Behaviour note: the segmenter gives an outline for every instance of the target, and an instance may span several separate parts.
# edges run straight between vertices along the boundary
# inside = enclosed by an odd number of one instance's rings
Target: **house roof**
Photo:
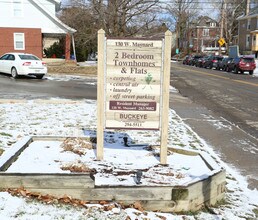
[[[250,10],[248,15],[243,15],[237,18],[237,20],[245,20],[246,19],[258,17],[258,6],[255,7],[251,9]]]
[[[193,21],[191,25],[193,26],[200,27],[206,27],[208,26],[211,28],[218,28],[216,27],[218,26],[214,27],[210,27],[209,23],[210,24],[211,23],[217,23],[215,24],[219,23],[215,20],[207,16],[200,16],[194,21]]]
[[[40,0],[28,0],[44,14],[53,22],[62,29],[66,32],[71,33],[71,34],[76,32],[76,30],[63,23],[60,19],[57,18],[55,14],[50,13],[43,4],[40,3]],[[59,5],[61,1],[59,0],[49,0],[47,1],[57,4],[55,5]]]
[[[198,20],[197,24],[200,25],[206,25],[210,23],[216,23],[218,22],[213,19],[207,16],[201,16]]]

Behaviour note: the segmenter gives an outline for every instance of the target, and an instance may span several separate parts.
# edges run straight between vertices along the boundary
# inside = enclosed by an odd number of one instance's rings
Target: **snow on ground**
[[[79,75],[59,74],[49,74],[43,78],[46,80],[59,81],[68,81],[72,80],[77,81],[84,84],[92,85],[96,85],[97,83],[97,78],[95,77],[87,76],[83,75]]]
[[[15,197],[5,192],[0,192],[0,219],[67,219],[96,219],[101,220],[146,219],[154,220],[165,219],[215,219],[224,219],[228,220],[247,219],[257,219],[258,205],[258,194],[257,190],[249,190],[245,178],[229,165],[223,162],[210,146],[205,143],[189,126],[185,124],[172,108],[169,114],[169,145],[174,147],[200,151],[210,155],[214,160],[227,170],[227,189],[225,201],[215,207],[211,207],[209,211],[203,211],[181,215],[177,215],[166,213],[143,212],[133,209],[121,209],[118,204],[117,207],[109,211],[105,211],[103,205],[94,205],[84,209],[60,204],[48,205],[38,201]],[[36,100],[23,103],[4,103],[0,104],[0,149],[8,151],[17,140],[21,140],[24,136],[39,135],[74,136],[82,137],[90,133],[93,134],[96,129],[96,102],[87,100],[78,101],[55,99],[46,101]],[[130,143],[148,143],[154,145],[159,144],[159,133],[154,131],[122,131],[123,136],[125,133],[129,138]],[[110,135],[113,133],[107,132],[105,137],[106,145],[110,147],[113,144],[122,144],[121,133],[116,135]],[[187,170],[190,166],[185,164]]]
[[[256,61],[255,59],[256,65],[256,69],[254,71],[253,77],[254,76],[258,77],[258,58]]]
[[[128,147],[122,146],[119,142],[119,134],[112,134],[112,139],[106,135],[106,140],[104,152],[104,161],[96,161],[95,149],[87,149],[82,146],[88,142],[78,139],[67,139],[66,144],[73,144],[81,147],[79,154],[76,154],[71,151],[65,151],[62,147],[62,141],[34,141],[20,156],[18,160],[11,165],[7,172],[22,173],[59,173],[70,172],[61,168],[73,165],[83,165],[97,172],[95,176],[95,184],[99,186],[107,185],[112,186],[118,185],[129,186],[134,186],[138,184],[135,180],[134,172],[141,169],[144,177],[141,181],[141,185],[151,186],[156,185],[168,185],[172,186],[177,185],[183,185],[198,181],[211,175],[220,169],[212,171],[205,164],[200,155],[192,156],[172,152],[168,157],[168,167],[159,166],[158,158],[154,155],[160,152],[152,150],[148,147],[139,146],[137,147]],[[109,173],[104,172],[108,169]],[[112,141],[114,143],[107,143]]]

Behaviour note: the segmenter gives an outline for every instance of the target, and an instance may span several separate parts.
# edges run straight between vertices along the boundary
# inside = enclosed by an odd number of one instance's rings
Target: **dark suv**
[[[225,71],[228,65],[233,59],[234,58],[229,58],[228,57],[224,58],[222,59],[224,60],[218,61],[217,68],[215,69],[220,70],[221,70],[221,69]]]
[[[195,66],[197,61],[199,61],[197,60],[203,57],[202,55],[194,55],[190,61],[189,60],[189,65]]]
[[[226,70],[227,72],[231,72],[233,70],[236,74],[240,71],[242,73],[246,71],[248,71],[250,75],[252,75],[256,66],[254,58],[250,57],[237,57],[239,58],[234,58],[228,65]]]
[[[203,65],[204,68],[208,68],[212,69],[213,68],[217,68],[218,62],[221,61],[222,61],[223,57],[219,56],[215,56],[211,55],[213,56],[209,56],[205,61]]]

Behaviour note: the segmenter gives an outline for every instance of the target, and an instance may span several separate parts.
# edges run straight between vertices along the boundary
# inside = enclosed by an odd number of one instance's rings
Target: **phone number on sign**
[[[142,127],[142,123],[138,122],[125,122],[125,127]]]

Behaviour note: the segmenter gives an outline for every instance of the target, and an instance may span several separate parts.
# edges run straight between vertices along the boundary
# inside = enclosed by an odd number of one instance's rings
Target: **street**
[[[251,76],[246,74],[237,74],[214,70],[205,69],[182,65],[178,63],[172,63],[171,85],[179,90],[179,94],[173,93],[171,99],[171,107],[184,119],[186,123],[190,125],[196,133],[202,137],[208,143],[213,146],[214,150],[222,157],[224,161],[239,169],[244,176],[248,177],[249,187],[253,188],[257,187],[258,169],[257,171],[258,135],[258,77]]]
[[[212,146],[215,152],[220,155],[224,162],[231,164],[234,167],[238,168],[244,176],[248,177],[249,188],[257,188],[258,169],[257,171],[258,135],[258,77],[248,75],[228,73],[226,72],[186,66],[178,63],[172,63],[171,72],[171,85],[180,91],[177,93],[171,93],[170,99],[171,107],[192,129],[208,143]],[[50,75],[42,80],[24,77],[18,79],[14,79],[6,75],[0,74],[0,99],[47,99],[54,98],[77,99],[96,99],[96,78],[81,76]]]
[[[17,79],[14,79],[8,75],[0,74],[0,99],[44,99],[55,98],[78,99],[96,99],[97,96],[96,91],[96,79],[92,79],[92,77],[82,77],[68,76],[62,75],[53,77],[49,75],[43,78],[42,80],[31,77],[21,77]]]

